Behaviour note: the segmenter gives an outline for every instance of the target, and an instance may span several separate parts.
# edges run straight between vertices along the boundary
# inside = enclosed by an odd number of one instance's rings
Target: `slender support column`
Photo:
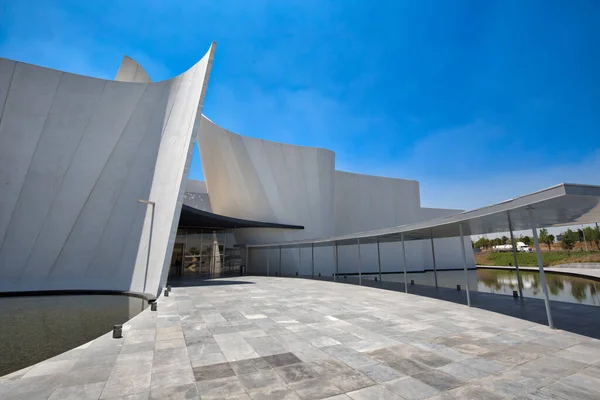
[[[311,243],[311,250],[312,266],[312,278],[314,278],[314,243]]]
[[[200,233],[200,250],[199,263],[198,274],[201,274],[202,272],[203,246],[203,231],[201,228]],[[187,238],[187,235],[186,236]],[[184,253],[185,255],[185,252]]]
[[[246,251],[245,258],[246,258],[245,262],[246,266],[244,271],[244,275],[247,275],[247,273],[249,266],[250,252],[250,248],[248,247],[246,247]]]
[[[434,272],[435,286],[437,290],[438,288],[437,270],[436,263],[435,252],[434,245],[433,234],[431,229],[430,232],[430,236],[431,246],[432,256],[433,262]]]
[[[381,269],[380,250],[380,245],[379,238],[377,238],[377,251],[378,269],[380,285],[382,284],[382,273]]]
[[[470,293],[468,280],[467,265],[466,254],[465,249],[465,245],[463,233],[463,229],[462,224],[459,224],[459,231],[461,242],[461,246],[463,261],[464,271],[465,283],[467,298],[467,302],[469,307],[471,306]]]
[[[587,242],[585,234],[585,228],[582,224],[582,230],[584,241],[585,250],[586,252],[588,251]]]
[[[278,264],[279,272],[279,276],[282,276],[282,267],[281,263],[282,259],[282,255],[281,246],[279,246],[279,266]]]
[[[509,227],[513,255],[516,271],[517,276],[518,286],[519,295],[520,299],[523,299],[522,286],[523,286],[518,263],[518,258],[516,252],[516,244],[514,240],[513,232],[512,228],[512,224],[509,211],[507,211],[507,215]]]
[[[301,266],[302,259],[301,256],[301,247],[299,244],[298,251],[299,259],[297,271],[297,275],[300,276]]]
[[[536,223],[535,222],[533,213],[533,209],[529,208],[529,214],[536,253],[540,275],[540,280],[543,287],[545,305],[547,314],[548,324],[550,328],[554,328],[551,312],[551,308],[550,304],[548,288],[544,272],[543,262],[542,259],[539,242]]]
[[[332,242],[333,260],[334,261],[333,266],[333,281],[335,282],[337,278],[337,269],[336,244],[335,242]]]
[[[403,257],[404,277],[405,288],[405,292],[408,293],[407,273],[407,268],[406,255],[404,239],[404,235],[405,234],[401,233],[401,238]]]
[[[339,274],[339,264],[338,259],[339,261],[338,246],[336,241],[335,246],[335,271],[336,281]]]
[[[224,238],[223,243],[224,243],[223,247],[223,251],[221,269],[220,274],[222,277],[225,272],[226,268],[226,254],[227,236],[227,232],[223,233]]]
[[[359,276],[359,285],[362,285],[362,277],[361,273],[362,269],[362,263],[360,245],[360,240],[358,237],[357,242],[358,254],[359,264],[358,268]]]

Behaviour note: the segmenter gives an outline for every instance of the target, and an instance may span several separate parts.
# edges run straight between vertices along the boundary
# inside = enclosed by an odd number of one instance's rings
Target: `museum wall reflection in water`
[[[111,330],[114,324],[124,323],[142,311],[148,303],[140,298],[118,295],[69,295],[64,296],[0,297],[0,376],[10,373],[62,353],[85,343]]]

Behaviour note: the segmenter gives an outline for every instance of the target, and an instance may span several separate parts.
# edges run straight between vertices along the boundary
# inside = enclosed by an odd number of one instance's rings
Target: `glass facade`
[[[229,231],[219,231],[197,228],[179,228],[177,234],[172,256],[169,273],[169,277],[216,277],[231,274],[239,273],[240,263],[239,250],[233,247],[233,234]]]

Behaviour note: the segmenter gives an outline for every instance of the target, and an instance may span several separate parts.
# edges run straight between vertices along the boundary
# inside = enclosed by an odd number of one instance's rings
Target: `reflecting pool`
[[[600,306],[600,281],[560,274],[546,272],[545,276],[549,286],[550,300]],[[516,270],[490,269],[478,269],[467,271],[470,290],[482,292],[501,294],[512,296],[513,290],[518,291]],[[543,299],[544,295],[538,272],[530,271],[520,271],[523,283],[523,296]],[[459,284],[464,290],[465,284],[464,271],[437,271],[438,287],[455,288]],[[435,286],[435,274],[429,271],[424,273],[408,273],[408,281],[413,280],[416,285]],[[404,274],[383,274],[382,278],[384,282],[404,282]],[[373,279],[379,275],[376,274],[364,275],[363,279]]]
[[[561,274],[550,273],[546,272],[545,274],[549,290],[550,299],[560,301],[592,305],[600,305],[600,282],[595,280]],[[506,270],[484,269],[477,269],[478,291],[512,295],[513,290],[518,290],[518,287],[516,271]],[[523,287],[523,297],[543,298],[544,296],[539,273],[531,271],[521,271],[521,275]]]
[[[112,330],[113,324],[122,324],[140,312],[147,306],[147,302],[140,298],[118,295],[63,295],[57,296],[0,297],[0,376],[23,368],[59,354],[83,344]]]

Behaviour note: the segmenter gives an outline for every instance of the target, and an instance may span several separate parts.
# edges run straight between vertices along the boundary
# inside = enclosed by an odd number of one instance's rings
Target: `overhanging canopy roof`
[[[179,222],[179,227],[198,228],[231,229],[238,228],[268,228],[291,229],[304,229],[303,226],[254,221],[224,216],[197,209],[187,205],[183,204]]]
[[[600,186],[562,183],[556,186],[489,206],[427,221],[378,230],[312,240],[255,245],[250,245],[246,247],[293,247],[314,245],[319,246],[331,245],[334,241],[339,245],[356,244],[359,238],[361,243],[390,242],[400,241],[403,235],[406,241],[459,236],[459,228],[462,224],[463,235],[472,235],[505,232],[509,231],[508,214],[510,214],[513,231],[531,229],[534,223],[537,228],[589,223],[600,221]],[[534,221],[530,218],[533,214]]]

